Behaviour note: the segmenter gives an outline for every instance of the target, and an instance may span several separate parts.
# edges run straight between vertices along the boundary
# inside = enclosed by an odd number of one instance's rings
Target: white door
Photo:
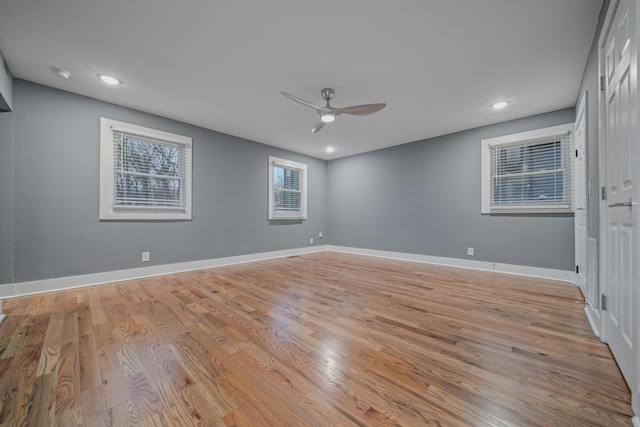
[[[587,183],[586,135],[586,99],[587,95],[586,91],[578,106],[575,127],[575,188],[575,235],[576,283],[581,289],[584,295],[589,299],[590,294],[587,279],[587,239],[588,235],[587,222]]]
[[[606,299],[606,307],[600,307],[603,311],[603,340],[608,343],[631,390],[637,390],[637,341],[639,321],[637,302],[638,276],[636,263],[638,255],[633,245],[634,235],[633,217],[637,215],[637,207],[632,208],[634,166],[635,145],[637,140],[636,50],[635,0],[622,0],[618,2],[612,1],[609,16],[613,18],[606,22],[600,46],[601,70],[604,76],[605,88],[601,114],[604,119],[601,123],[604,140],[601,146],[601,184],[605,186],[606,197],[601,206],[602,222],[601,237],[603,241],[602,260],[603,271],[601,287]]]

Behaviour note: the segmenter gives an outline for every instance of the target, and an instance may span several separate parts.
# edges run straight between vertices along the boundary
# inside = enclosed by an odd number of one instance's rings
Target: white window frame
[[[192,138],[105,118],[101,118],[100,125],[100,173],[99,220],[192,220]],[[158,206],[138,207],[129,207],[115,206],[115,189],[113,149],[113,131],[129,133],[156,140],[164,141],[184,147],[186,190],[184,194],[184,206],[178,208]]]
[[[307,166],[306,164],[280,158],[271,156],[269,156],[268,161],[269,178],[268,187],[268,205],[268,220],[286,220],[288,219],[307,220]],[[301,193],[301,212],[279,212],[275,211],[274,200],[274,181],[273,170],[275,166],[278,166],[290,169],[298,169],[301,173],[300,181]]]
[[[574,211],[572,196],[569,204],[555,206],[543,204],[538,205],[516,206],[491,206],[491,148],[497,145],[511,144],[524,141],[564,134],[568,132],[573,133],[574,127],[574,123],[565,124],[529,131],[481,140],[481,214],[488,214],[513,213],[569,213]],[[573,191],[573,185],[574,175],[573,171],[575,159],[571,158],[568,161],[570,170],[569,171],[571,181],[568,186],[569,191]],[[568,156],[572,153],[568,152],[562,154]]]

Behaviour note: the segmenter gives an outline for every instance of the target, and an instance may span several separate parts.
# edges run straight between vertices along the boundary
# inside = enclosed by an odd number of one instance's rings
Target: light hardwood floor
[[[593,337],[584,314],[582,297],[574,285],[538,279],[325,252],[12,299],[3,302],[7,318],[0,328],[0,425],[57,426],[180,426],[203,425],[236,426],[630,426],[630,394],[607,347]]]

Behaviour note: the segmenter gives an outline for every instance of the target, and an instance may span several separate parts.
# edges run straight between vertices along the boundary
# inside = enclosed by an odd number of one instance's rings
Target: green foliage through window
[[[177,145],[143,138],[121,132],[114,132],[115,198],[115,206],[152,206],[181,207],[183,203],[184,177],[184,151],[182,147]]]

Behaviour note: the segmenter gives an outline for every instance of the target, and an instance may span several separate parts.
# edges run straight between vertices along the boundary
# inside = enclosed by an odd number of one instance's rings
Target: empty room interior
[[[640,194],[639,4],[637,0],[336,1],[323,2],[167,1],[1,0],[0,5],[0,426],[640,426],[640,241],[637,228]]]

